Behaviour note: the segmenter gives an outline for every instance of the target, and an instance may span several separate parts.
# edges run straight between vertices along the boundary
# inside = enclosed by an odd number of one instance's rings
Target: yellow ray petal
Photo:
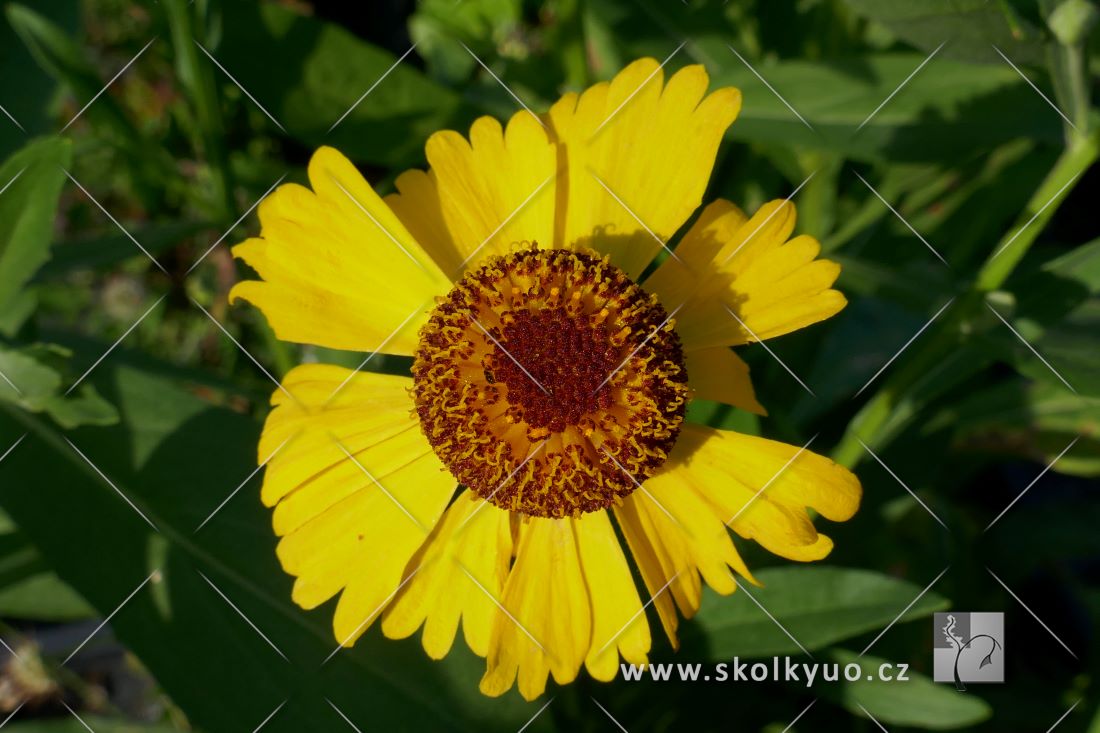
[[[513,116],[505,129],[492,117],[481,117],[472,125],[468,140],[454,130],[434,133],[425,147],[430,171],[408,171],[397,178],[398,192],[385,200],[437,260],[447,275],[453,278],[488,255],[508,253],[518,241],[536,241],[544,247],[553,246],[556,151],[540,121],[525,110]]]
[[[820,455],[785,444],[739,433],[686,424],[672,455],[684,461],[675,470],[686,484],[690,485],[716,509],[719,517],[743,537],[754,539],[771,552],[796,560],[813,560],[823,558],[831,548],[831,541],[818,534],[806,510],[809,506],[830,520],[841,521],[850,518],[858,508],[861,492],[859,481],[851,472]]]
[[[517,679],[520,693],[529,701],[544,693],[548,672],[560,684],[571,682],[576,676],[590,648],[592,635],[591,607],[578,553],[573,520],[568,518],[558,520],[534,518],[522,525],[515,563],[506,582],[501,603],[506,612],[497,617],[491,637],[486,671],[480,685],[481,692],[490,696],[497,696],[508,690]]]
[[[698,398],[721,402],[760,415],[767,415],[766,409],[757,401],[749,373],[749,366],[729,348],[717,347],[685,352],[685,360],[690,386]]]
[[[512,543],[509,514],[466,491],[456,499],[428,541],[410,563],[411,567],[420,569],[401,590],[385,612],[382,629],[389,638],[404,638],[411,635],[423,624],[422,645],[430,657],[441,660],[450,650],[461,620],[468,646],[477,654],[484,657],[488,652],[491,629],[499,610],[493,599],[500,598],[511,561]]]
[[[592,642],[585,660],[585,666],[594,678],[604,681],[612,681],[619,672],[619,653],[628,662],[639,665],[646,663],[651,641],[647,619],[623,551],[605,511],[597,511],[573,520],[579,553],[592,607]]]
[[[795,205],[781,200],[763,205],[750,220],[730,203],[718,200],[708,207],[685,236],[676,251],[686,250],[679,260],[668,258],[646,282],[646,288],[669,307],[684,306],[677,314],[677,330],[687,350],[736,345],[782,335],[830,317],[847,304],[842,294],[831,288],[841,269],[834,262],[816,259],[821,247],[812,237],[798,236],[788,241],[795,224]]]
[[[345,349],[411,354],[416,345],[416,333],[433,303],[432,298],[449,290],[450,281],[349,161],[335,149],[323,147],[314,152],[308,171],[313,191],[293,183],[281,186],[260,204],[261,237],[250,239],[232,249],[235,256],[247,262],[263,279],[239,282],[230,292],[230,302],[243,299],[262,309],[279,339]]]
[[[292,599],[304,608],[313,608],[343,590],[333,627],[339,642],[351,645],[401,583],[403,570],[441,514],[456,485],[420,433],[407,392],[410,378],[366,373],[325,365],[303,365],[290,372],[273,398],[274,408],[268,416],[260,443],[260,461],[268,459],[261,496],[266,504],[274,507],[274,529],[282,538],[276,550],[285,571],[296,577]]]
[[[740,92],[732,88],[719,89],[704,98],[709,79],[702,66],[686,66],[664,84],[663,73],[654,59],[642,59],[627,66],[609,83],[595,85],[580,95],[567,94],[550,109],[549,117],[554,134],[564,149],[567,181],[559,185],[558,246],[574,248],[584,246],[609,254],[614,263],[636,279],[662,246],[687,219],[699,205],[711,173],[720,140],[740,109]]]

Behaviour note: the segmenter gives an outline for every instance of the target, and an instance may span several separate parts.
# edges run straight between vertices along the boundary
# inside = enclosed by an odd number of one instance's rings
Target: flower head
[[[281,339],[335,348],[412,357],[409,375],[394,376],[313,363],[291,370],[276,393],[258,449],[267,466],[261,499],[273,508],[279,559],[295,580],[293,599],[311,609],[339,594],[333,622],[337,641],[349,647],[379,616],[384,634],[401,639],[423,627],[423,647],[435,659],[448,654],[460,625],[470,649],[488,660],[481,691],[498,696],[515,684],[528,700],[543,693],[548,675],[566,684],[585,666],[596,679],[611,680],[621,658],[644,664],[652,644],[643,596],[675,646],[678,616],[691,616],[699,607],[702,581],[724,595],[736,590],[735,574],[754,582],[728,530],[790,560],[819,560],[833,544],[815,529],[807,508],[834,522],[848,519],[859,505],[860,486],[854,475],[824,457],[775,441],[692,424],[684,419],[689,400],[706,398],[763,415],[744,363],[728,347],[781,335],[834,315],[846,302],[832,286],[840,270],[808,235],[791,238],[795,207],[786,201],[768,203],[750,217],[726,200],[710,203],[648,278],[638,279],[700,206],[721,138],[739,110],[740,94],[729,87],[706,95],[707,77],[701,66],[686,67],[665,82],[656,61],[644,58],[580,95],[567,94],[542,118],[521,111],[505,127],[490,117],[475,121],[468,139],[446,130],[427,141],[428,171],[407,171],[384,200],[336,150],[320,148],[309,164],[310,188],[285,184],[260,205],[261,235],[233,249],[263,279],[238,283],[230,296],[259,306]],[[632,562],[645,586],[644,596],[633,582]]]

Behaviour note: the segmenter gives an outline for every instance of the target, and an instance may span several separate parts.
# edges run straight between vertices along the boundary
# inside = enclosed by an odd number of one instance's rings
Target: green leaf
[[[838,704],[858,716],[866,717],[867,712],[881,723],[935,730],[949,730],[976,724],[990,717],[992,710],[988,704],[971,692],[960,694],[951,684],[936,684],[927,677],[910,670],[907,681],[861,680],[839,684],[822,684],[814,688],[822,697]],[[879,657],[861,656],[847,650],[835,649],[828,652],[829,662],[839,664],[842,671],[846,664],[859,663],[865,673],[890,662]],[[897,674],[897,667],[894,663],[892,674]]]
[[[813,650],[888,625],[922,591],[919,586],[872,571],[827,566],[768,568],[756,574],[763,588],[748,586],[748,590],[806,649]],[[705,653],[709,659],[729,659],[735,656],[754,657],[801,653],[800,647],[745,594],[745,587],[727,598],[708,593],[694,622],[683,629],[683,646],[697,654]],[[930,591],[900,618],[899,622],[920,618],[947,607],[947,600]]]
[[[453,125],[462,101],[456,94],[425,77],[406,58],[382,79],[398,58],[361,40],[339,26],[297,14],[277,4],[229,3],[223,5],[224,35],[213,54],[253,97],[291,133],[312,147],[329,143],[357,160],[391,165],[422,160],[422,144],[433,131]],[[271,74],[271,60],[280,60],[280,74]],[[354,105],[354,109],[330,133],[330,129]]]
[[[291,579],[278,566],[270,513],[258,500],[259,480],[247,484],[199,532],[195,529],[254,470],[259,424],[247,416],[211,406],[167,381],[106,362],[92,375],[100,389],[118,406],[125,420],[111,428],[77,431],[67,436],[161,531],[154,531],[48,424],[32,415],[0,408],[0,445],[10,445],[21,433],[31,433],[0,465],[0,482],[20,489],[0,492],[0,502],[58,575],[106,616],[155,570],[160,572],[110,620],[116,635],[138,657],[197,728],[207,730],[252,730],[283,701],[289,701],[264,727],[264,731],[336,730],[344,725],[326,699],[364,728],[515,731],[534,715],[541,703],[526,704],[514,693],[493,701],[476,691],[485,663],[466,650],[460,638],[445,661],[429,661],[417,639],[386,641],[375,625],[354,647],[321,664],[338,647],[331,631],[332,603],[308,612],[290,602]],[[287,656],[286,662],[202,578],[200,570]],[[548,715],[530,729],[551,723]]]
[[[64,621],[88,618],[95,613],[88,603],[50,571],[37,551],[30,543],[24,534],[10,529],[0,534],[0,617],[26,619],[40,621]]]
[[[60,138],[44,138],[31,143],[10,157],[0,168],[0,187],[5,189],[0,196],[0,311],[4,310],[30,278],[49,257],[49,246],[52,238],[53,224],[63,183],[65,179],[64,168],[70,165],[72,144]]]
[[[66,429],[84,425],[108,425],[117,422],[118,415],[113,406],[100,397],[92,385],[84,383],[74,397],[61,392],[62,378],[58,370],[47,361],[57,361],[69,355],[62,347],[38,345],[19,350],[0,348],[0,399],[17,405],[32,412],[46,412]]]
[[[725,53],[731,57],[712,77],[712,86],[737,86],[743,91],[743,110],[726,135],[734,140],[829,149],[860,159],[888,159],[892,161],[955,160],[1024,136],[1059,144],[1061,135],[1058,118],[1035,92],[1009,66],[983,66],[936,58],[910,81],[871,118],[871,114],[926,58],[919,54],[877,54],[843,62],[765,61],[746,59],[815,128],[809,130],[766,85],[726,48]]]
[[[1041,64],[1045,61],[1042,34],[1039,29],[1017,14],[1009,3],[984,0],[924,0],[915,3],[908,0],[845,0],[846,4],[859,15],[882,24],[899,38],[928,53],[946,41],[941,53],[944,57],[970,61],[1004,63],[993,47],[998,47],[1017,64]]]
[[[1015,379],[986,387],[959,401],[945,407],[928,421],[926,429],[932,431],[942,428],[951,428],[954,442],[963,448],[1014,457],[1029,457],[1043,465],[1049,465],[1076,437],[1079,441],[1052,468],[1057,472],[1088,477],[1100,475],[1100,441],[1093,437],[1100,434],[1100,399],[1070,392],[1059,382]]]

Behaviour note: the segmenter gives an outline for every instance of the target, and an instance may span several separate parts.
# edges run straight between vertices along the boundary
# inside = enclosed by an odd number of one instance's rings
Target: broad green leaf
[[[28,280],[49,257],[49,248],[58,201],[65,178],[64,168],[70,164],[72,144],[59,138],[44,138],[31,143],[9,158],[0,168],[0,249],[0,310],[5,309]]]
[[[422,160],[422,142],[435,130],[454,125],[461,101],[456,94],[425,77],[408,59],[389,71],[397,59],[389,53],[364,42],[337,25],[300,15],[274,3],[224,3],[224,34],[216,49],[210,49],[219,61],[262,106],[292,134],[311,146],[331,144],[356,160],[393,165]],[[272,73],[272,62],[279,60],[279,73]]]
[[[921,592],[920,586],[872,571],[826,566],[803,567],[768,568],[755,575],[764,587],[745,587],[806,649],[812,650],[886,626]],[[694,623],[685,627],[682,636],[684,647],[711,659],[726,660],[735,656],[754,657],[801,653],[800,647],[745,594],[744,587],[728,598],[707,593]],[[946,607],[946,599],[929,591],[900,618],[899,622],[920,618]]]
[[[71,428],[81,425],[108,425],[118,421],[118,415],[114,408],[100,396],[90,384],[82,384],[74,396],[61,392],[62,378],[55,364],[69,355],[61,346],[34,346],[18,350],[0,347],[0,400],[12,403],[32,412],[46,412],[64,428]]]
[[[80,429],[67,436],[161,530],[155,531],[45,422],[25,413],[0,410],[0,445],[10,445],[22,432],[30,435],[0,464],[0,502],[58,575],[103,614],[109,613],[145,579],[158,572],[110,621],[117,638],[136,654],[197,728],[205,730],[254,730],[283,700],[288,702],[263,728],[267,731],[337,730],[346,725],[326,700],[330,700],[363,729],[517,731],[542,705],[523,703],[514,691],[498,701],[483,697],[476,689],[485,664],[466,650],[461,638],[445,661],[428,660],[417,639],[390,641],[375,626],[352,648],[323,661],[338,647],[331,631],[332,602],[308,612],[290,601],[292,579],[278,567],[269,511],[260,505],[258,479],[247,484],[200,531],[195,530],[254,470],[259,424],[247,416],[211,406],[167,381],[115,365],[109,359],[92,375],[100,388],[120,409],[124,421],[108,429]],[[200,570],[287,656],[286,662],[202,578]],[[528,730],[550,725],[549,715]]]
[[[461,43],[465,43],[476,51],[480,49],[492,49],[517,27],[522,13],[521,3],[516,0],[472,0],[456,5],[450,0],[424,0],[409,19],[409,31],[413,41],[417,43],[417,51],[425,60],[433,76],[451,83],[460,83],[465,81],[478,64]]]
[[[905,0],[845,0],[846,4],[862,17],[881,23],[899,38],[928,53],[944,43],[941,53],[946,57],[969,61],[1004,63],[993,47],[998,47],[1017,64],[1042,64],[1045,60],[1041,31],[1013,9],[1011,3],[982,0],[923,0],[916,2]]]
[[[743,110],[726,135],[734,140],[831,149],[859,159],[887,158],[892,161],[951,160],[1021,137],[1036,138],[1057,144],[1060,139],[1060,120],[1011,67],[967,64],[946,59],[933,59],[872,117],[872,113],[926,59],[924,54],[877,54],[842,62],[770,61],[746,59],[815,129],[808,129],[757,76],[726,49],[730,57],[712,77],[712,86],[738,86],[743,92]]]
[[[88,618],[94,614],[93,609],[74,591],[50,571],[39,554],[23,533],[10,529],[0,534],[0,617],[26,619],[38,621],[61,621]]]
[[[992,711],[989,705],[973,692],[961,694],[950,684],[939,684],[910,669],[907,682],[860,679],[854,682],[815,685],[815,691],[823,697],[844,707],[855,715],[865,717],[867,712],[882,724],[914,727],[929,730],[950,730],[976,724],[990,717]],[[850,651],[835,649],[828,653],[828,663],[837,663],[842,671],[845,665],[859,663],[864,671],[878,669],[889,661],[871,656],[860,656]],[[897,674],[895,664],[893,674]]]

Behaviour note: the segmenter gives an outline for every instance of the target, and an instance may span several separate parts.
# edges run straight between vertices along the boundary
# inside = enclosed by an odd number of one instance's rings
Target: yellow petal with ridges
[[[233,248],[234,255],[248,263],[263,279],[239,282],[230,292],[230,303],[242,298],[261,308],[279,339],[343,349],[411,354],[416,345],[416,333],[435,297],[449,290],[450,282],[350,162],[335,149],[323,147],[315,151],[308,168],[312,191],[296,184],[282,185],[258,206],[262,234]]]
[[[679,260],[668,258],[645,283],[664,303],[684,306],[676,313],[677,331],[687,351],[735,345],[776,337],[828,318],[841,310],[847,302],[842,294],[831,288],[841,269],[833,262],[817,259],[821,246],[810,236],[798,236],[788,241],[795,224],[795,205],[785,201],[774,201],[764,205],[749,220],[729,202],[719,201],[709,205],[678,246],[688,254]],[[712,257],[708,263],[701,262],[709,253]]]
[[[558,247],[588,247],[610,255],[612,262],[636,279],[661,248],[700,205],[715,159],[720,140],[740,109],[740,91],[723,87],[703,98],[709,81],[703,66],[686,66],[664,84],[664,75],[655,59],[642,59],[627,66],[609,83],[597,84],[581,94],[568,94],[552,106],[548,116],[556,139],[564,149],[566,181],[559,183]]]
[[[422,645],[430,657],[440,660],[450,651],[460,622],[468,645],[474,653],[484,657],[488,652],[491,629],[499,610],[494,600],[501,596],[512,557],[512,541],[509,514],[467,491],[461,494],[449,508],[430,538],[410,564],[419,570],[400,591],[384,614],[382,629],[386,636],[393,638],[407,638],[423,625]]]
[[[585,660],[585,666],[594,678],[604,681],[612,681],[619,672],[619,653],[629,663],[639,665],[646,663],[651,641],[648,624],[643,611],[643,606],[621,546],[605,510],[583,515],[573,520],[580,557],[592,607],[592,642]]]
[[[501,695],[517,681],[520,693],[526,700],[533,700],[544,692],[548,672],[560,684],[571,682],[576,676],[590,648],[592,631],[591,608],[579,557],[572,519],[551,519],[533,518],[522,524],[516,558],[500,600],[505,612],[497,617],[491,637],[486,671],[480,685],[481,692],[491,696]]]

